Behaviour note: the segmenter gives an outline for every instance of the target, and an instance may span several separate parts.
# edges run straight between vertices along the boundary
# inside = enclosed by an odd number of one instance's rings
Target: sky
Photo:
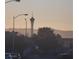
[[[26,18],[27,20],[27,27],[30,28],[31,27],[30,23],[30,19],[32,16],[32,11],[33,13],[33,17],[35,18],[34,25],[34,29],[38,29],[40,27],[48,27],[59,30],[73,30],[73,0],[21,0],[19,3],[14,1],[6,4],[4,5],[6,6],[5,9],[6,14],[5,17],[6,21],[5,19],[5,27],[8,28],[12,28],[13,26],[12,22],[13,23],[12,19],[13,21],[13,16],[16,16],[20,14],[25,14],[26,13],[29,15],[27,17],[21,16],[17,17],[15,20],[15,28],[25,28],[25,25],[26,23],[24,19]],[[6,0],[4,1],[9,1],[7,0]]]

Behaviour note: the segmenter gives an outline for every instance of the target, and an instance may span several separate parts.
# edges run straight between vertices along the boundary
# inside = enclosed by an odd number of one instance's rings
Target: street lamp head
[[[26,16],[29,14],[24,14]]]
[[[14,1],[20,2],[20,0],[16,0]]]

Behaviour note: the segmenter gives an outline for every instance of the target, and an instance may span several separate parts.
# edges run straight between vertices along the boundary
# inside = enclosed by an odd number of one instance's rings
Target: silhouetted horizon
[[[58,33],[64,38],[73,38],[73,31],[67,31],[61,30],[53,29],[56,34]],[[25,28],[15,28],[15,32],[17,32],[21,34],[25,35]],[[13,29],[11,28],[6,28],[5,31],[13,31]],[[27,32],[30,36],[31,32],[30,34],[31,29],[29,28],[28,27]],[[37,35],[38,29],[34,29],[34,33],[36,33]]]

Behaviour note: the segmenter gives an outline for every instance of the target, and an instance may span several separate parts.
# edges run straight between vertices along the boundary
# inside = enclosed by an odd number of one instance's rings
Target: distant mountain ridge
[[[56,33],[60,34],[63,38],[73,38],[73,31],[68,31],[56,30],[54,28],[54,33],[58,34]],[[25,29],[16,29],[14,30],[20,34],[26,35],[25,34]],[[31,29],[27,29],[27,33],[29,37],[31,35],[30,31],[31,33]],[[10,29],[5,29],[5,31],[10,31],[11,33],[12,29],[13,28],[8,28]],[[35,29],[34,28],[34,33],[38,34],[37,33],[37,31],[39,30]]]
[[[55,30],[55,34],[56,33],[60,34],[63,38],[73,38],[73,31],[65,31],[59,30]]]

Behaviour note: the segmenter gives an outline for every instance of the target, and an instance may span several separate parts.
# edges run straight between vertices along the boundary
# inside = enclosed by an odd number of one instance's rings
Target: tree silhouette
[[[62,48],[63,47],[62,43],[63,45],[63,39],[59,33],[58,35],[57,33],[56,38],[58,41],[59,46],[57,47]]]
[[[39,47],[43,49],[43,50],[54,49],[59,47],[60,43],[57,42],[59,42],[59,38],[61,38],[61,36],[59,35],[57,35],[53,32],[55,31],[50,28],[46,27],[43,28],[39,28],[38,30],[38,34],[37,37],[38,35],[37,41],[37,45],[38,43]]]

